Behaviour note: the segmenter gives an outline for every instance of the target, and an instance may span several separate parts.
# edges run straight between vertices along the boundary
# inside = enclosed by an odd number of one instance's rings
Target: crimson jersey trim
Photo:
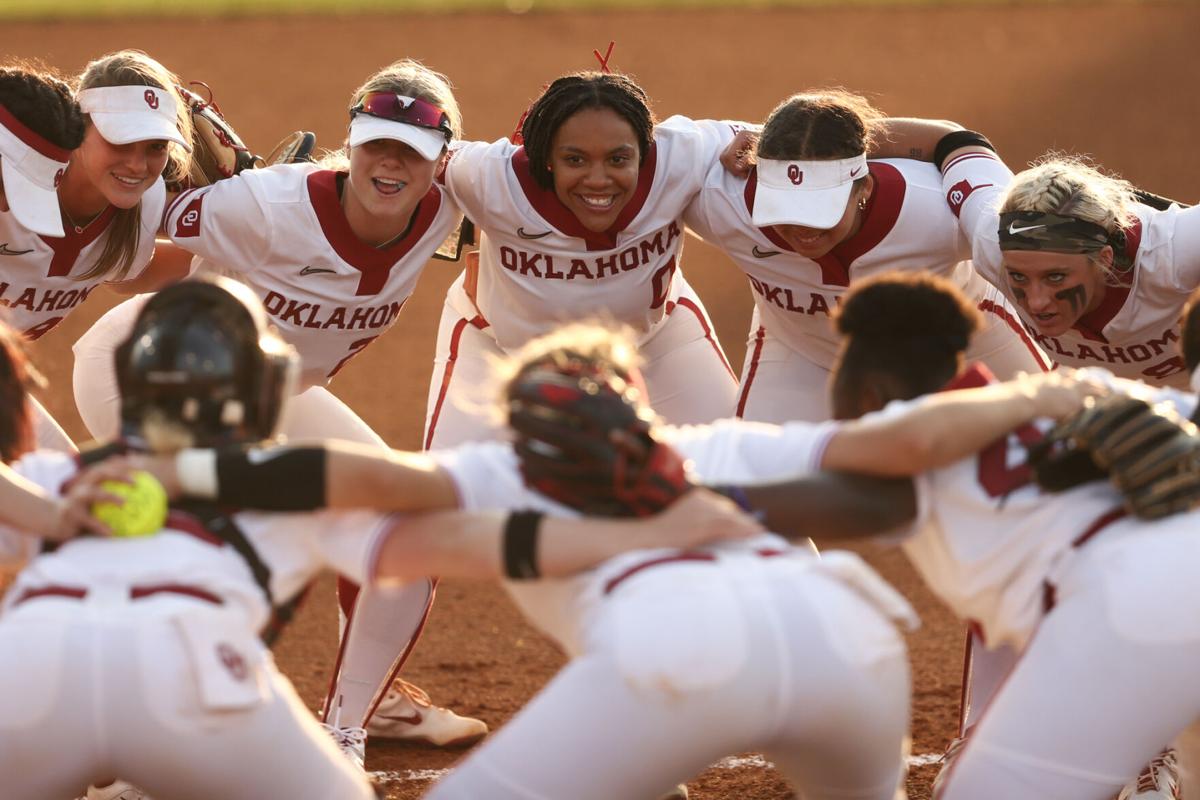
[[[850,269],[854,261],[880,244],[895,226],[902,208],[906,192],[906,182],[898,169],[882,162],[869,162],[869,172],[875,179],[875,188],[864,209],[862,226],[856,234],[839,244],[829,253],[816,260],[822,271],[822,284],[830,286],[848,286],[850,282]],[[747,211],[752,214],[757,183],[756,168],[752,168],[747,180],[744,196]],[[796,253],[771,225],[758,228],[773,244],[790,253]]]
[[[47,275],[49,277],[63,277],[69,275],[76,263],[82,250],[96,240],[105,232],[116,213],[116,208],[110,205],[104,211],[81,230],[69,224],[64,225],[64,237],[52,237],[39,234],[39,238],[54,252]],[[140,204],[136,208],[140,214]]]
[[[619,214],[611,227],[603,232],[595,232],[586,228],[579,220],[559,199],[552,189],[543,189],[535,181],[529,167],[529,160],[524,147],[514,152],[511,158],[511,166],[527,199],[535,211],[552,226],[567,236],[583,239],[588,251],[605,251],[617,248],[617,236],[627,227],[643,208],[653,183],[656,172],[657,160],[657,145],[652,142],[644,160],[639,169],[638,179],[633,195]]]
[[[377,294],[383,289],[392,268],[410,253],[428,232],[439,212],[442,201],[441,190],[434,184],[418,204],[409,229],[401,239],[386,248],[376,248],[360,240],[352,231],[342,208],[337,185],[338,173],[330,170],[311,172],[306,181],[310,201],[326,240],[341,259],[362,273],[356,295],[360,296]]]

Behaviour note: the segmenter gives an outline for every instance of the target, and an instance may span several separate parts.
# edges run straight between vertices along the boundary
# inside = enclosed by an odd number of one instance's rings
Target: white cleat
[[[674,789],[658,798],[658,800],[688,800],[689,796],[688,790],[686,784],[682,783],[677,785]]]
[[[366,731],[374,737],[422,742],[440,747],[465,747],[476,743],[488,733],[488,726],[483,721],[459,715],[448,709],[433,705],[427,693],[407,681],[395,679],[375,712],[367,724]]]
[[[352,727],[344,728],[324,723],[319,723],[331,737],[348,760],[359,769],[365,771],[365,749],[367,738],[367,731],[361,727]]]
[[[1148,764],[1135,781],[1126,786],[1118,796],[1118,800],[1182,800],[1183,796],[1175,749],[1167,749]]]
[[[101,787],[90,786],[84,800],[152,800],[149,796],[136,787],[119,780],[109,785]]]

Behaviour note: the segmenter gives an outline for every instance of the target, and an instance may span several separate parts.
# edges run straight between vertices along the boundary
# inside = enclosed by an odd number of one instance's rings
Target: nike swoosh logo
[[[760,259],[772,257],[781,253],[781,251],[773,250],[761,250],[756,244],[752,249],[753,256]]]
[[[323,273],[336,273],[336,270],[328,268],[318,268],[310,266],[305,266],[299,273],[300,276]]]
[[[532,234],[525,231],[523,227],[519,227],[517,230],[517,235],[521,238],[527,240],[535,240],[543,238],[549,235],[553,231],[547,231],[542,233]]]
[[[1028,231],[1047,227],[1043,224],[1023,227],[1015,227],[1015,222],[1011,222],[1007,232],[1011,235],[1014,235]]]
[[[857,167],[859,168],[856,168],[850,172],[850,178],[854,178],[861,169],[861,167]]]
[[[8,247],[6,242],[5,243],[0,244],[0,255],[17,256],[33,252],[33,249],[19,250],[13,250]]]
[[[374,715],[377,718],[397,721],[406,724],[416,725],[421,723],[423,718],[420,712],[413,712],[412,714],[406,715],[389,715],[378,713]]]

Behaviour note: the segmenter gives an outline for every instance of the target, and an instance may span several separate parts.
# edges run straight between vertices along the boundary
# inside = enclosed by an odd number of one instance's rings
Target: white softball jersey
[[[267,622],[269,611],[266,599],[243,558],[231,547],[220,543],[191,518],[172,512],[162,533],[150,537],[132,538],[80,537],[64,543],[52,552],[37,555],[24,566],[5,599],[11,605],[24,591],[51,585],[102,590],[140,585],[175,584],[200,587],[239,609],[255,630]],[[277,603],[297,595],[323,568],[330,567],[361,583],[365,578],[379,535],[390,526],[391,517],[361,510],[282,514],[239,512],[234,519],[271,571],[271,591]],[[36,451],[14,462],[13,469],[54,495],[79,470],[75,458],[58,452]],[[11,562],[35,555],[40,542],[0,527],[0,555]]]
[[[22,654],[22,659],[0,658],[0,679],[18,695],[0,722],[0,773],[7,796],[19,800],[69,796],[118,774],[160,797],[173,793],[188,800],[218,795],[243,800],[271,797],[315,798],[338,797],[365,799],[375,796],[362,772],[348,763],[277,668],[257,634],[268,618],[268,604],[245,561],[191,518],[173,513],[158,535],[132,539],[82,537],[65,542],[52,552],[35,553],[35,541],[0,528],[0,556],[29,558],[5,596],[0,622],[0,652]],[[236,514],[235,520],[271,570],[270,585],[276,602],[287,601],[327,565],[362,580],[378,533],[388,525],[387,518],[363,512],[323,514]],[[18,460],[14,469],[53,493],[77,471],[74,460],[62,454],[39,451]],[[31,756],[18,743],[47,738],[66,743],[77,756],[67,765]],[[181,761],[171,755],[181,751],[194,757]]]
[[[111,206],[83,228],[65,225],[65,236],[60,238],[38,235],[21,225],[11,212],[0,212],[0,306],[5,307],[5,321],[29,339],[37,339],[55,327],[71,310],[84,302],[97,285],[112,278],[103,276],[80,281],[79,277],[95,265],[108,240],[105,235],[117,211]],[[143,271],[153,255],[156,234],[159,229],[166,197],[164,183],[160,177],[143,195],[140,206],[140,229],[137,249],[125,279],[132,279]]]
[[[686,224],[707,241],[722,248],[747,275],[756,305],[738,405],[738,414],[767,421],[828,417],[824,386],[841,342],[830,318],[853,281],[894,270],[929,272],[954,281],[984,313],[984,327],[973,338],[968,357],[984,360],[1005,378],[1020,370],[1035,371],[1048,369],[1048,362],[1024,332],[1011,305],[970,267],[970,244],[947,209],[941,189],[941,175],[932,164],[903,159],[871,160],[868,166],[875,183],[859,232],[816,261],[796,254],[772,226],[756,227],[752,219],[758,176],[753,170],[747,178],[735,177],[716,162],[707,173],[704,187],[685,211]],[[796,391],[805,383],[815,385],[814,410],[797,408]],[[786,373],[782,379],[770,373],[773,369]],[[809,367],[787,366],[789,360]]]
[[[1178,351],[1178,319],[1184,302],[1200,282],[1200,209],[1174,206],[1162,212],[1140,204],[1135,207],[1137,222],[1127,232],[1127,253],[1133,257],[1133,267],[1121,276],[1120,285],[1109,285],[1100,306],[1081,317],[1070,331],[1057,336],[1040,335],[1031,323],[1025,326],[1049,357],[1066,366],[1102,366],[1118,376],[1186,389],[1189,377]],[[998,239],[998,209],[1013,173],[993,154],[971,153],[955,158],[944,166],[943,187],[948,204],[972,243],[973,262],[983,276],[1011,298]]]
[[[663,427],[660,434],[686,458],[696,479],[713,483],[745,482],[787,477],[818,469],[824,446],[837,427],[832,424],[797,423],[781,427],[725,419],[709,426]],[[532,582],[506,582],[506,587],[526,617],[563,645],[571,655],[584,651],[588,625],[605,595],[605,587],[636,565],[674,554],[667,549],[625,553],[573,578]],[[526,487],[519,472],[517,459],[509,444],[499,442],[480,442],[430,453],[454,479],[464,511],[503,508],[538,510],[558,516],[577,516],[575,512]],[[814,559],[811,550],[796,548],[772,533],[742,542],[721,544],[708,548],[732,559],[765,550],[789,553],[789,558]]]
[[[1053,423],[1049,420],[1039,420],[1021,427],[972,456],[940,469],[917,476],[918,516],[902,546],[927,584],[961,618],[975,624],[989,648],[1006,644],[1022,649],[1047,610],[1046,586],[1069,565],[1080,544],[1109,526],[1116,528],[1135,523],[1122,517],[1121,496],[1105,481],[1090,482],[1060,493],[1043,493],[1033,480],[1031,468],[1026,464],[1027,447],[1039,440]],[[967,388],[983,385],[993,380],[987,370],[976,365],[969,368],[947,388]],[[1188,414],[1196,400],[1179,394],[1157,392],[1151,399],[1175,402],[1181,413]],[[880,414],[902,414],[922,401],[890,403]],[[1145,392],[1145,387],[1119,381],[1118,391]],[[1096,371],[1092,375],[1113,384],[1113,378]]]
[[[408,233],[385,248],[374,248],[355,237],[341,209],[338,187],[339,173],[308,164],[292,164],[247,171],[216,184],[182,193],[167,211],[165,228],[174,243],[204,259],[203,267],[235,278],[253,288],[283,337],[298,350],[306,376],[320,374],[328,378],[393,324],[427,261],[461,220],[459,210],[436,185],[420,202]]]
[[[681,552],[658,549],[629,552],[569,579],[505,584],[527,617],[565,646],[572,659],[523,710],[432,789],[428,797],[445,800],[571,797],[581,800],[656,796],[722,757],[749,749],[764,753],[803,795],[892,800],[902,779],[908,718],[908,674],[903,640],[891,620],[914,621],[910,607],[855,555],[830,550],[819,558],[768,533],[749,540]],[[705,427],[664,430],[664,437],[690,459],[695,472],[708,480],[767,478],[814,469],[833,427],[801,424],[780,428],[728,421]],[[456,481],[464,507],[535,508],[559,515],[572,513],[524,487],[511,449],[502,443],[480,443],[435,455]],[[583,717],[586,727],[569,724]]]
[[[676,115],[655,126],[654,142],[642,164],[634,194],[609,231],[589,232],[557,198],[553,190],[540,188],[534,181],[524,149],[504,139],[491,143],[466,143],[455,149],[444,173],[445,187],[467,216],[486,234],[481,244],[479,277],[474,306],[457,283],[449,300],[466,320],[481,314],[501,348],[510,350],[562,323],[600,314],[629,325],[645,336],[661,323],[679,297],[680,280],[676,277],[683,246],[682,210],[703,184],[705,172],[743,123],[690,120]]]

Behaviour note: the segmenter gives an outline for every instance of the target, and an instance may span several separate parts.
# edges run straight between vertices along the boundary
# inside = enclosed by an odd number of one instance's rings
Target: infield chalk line
[[[437,779],[448,773],[450,769],[427,769],[421,770],[382,771],[370,773],[383,784],[391,784],[411,782],[429,782]],[[754,755],[729,757],[719,761],[711,766],[716,769],[770,768],[774,766],[761,755]],[[909,767],[927,766],[938,762],[943,756],[939,753],[914,755],[908,758]]]

